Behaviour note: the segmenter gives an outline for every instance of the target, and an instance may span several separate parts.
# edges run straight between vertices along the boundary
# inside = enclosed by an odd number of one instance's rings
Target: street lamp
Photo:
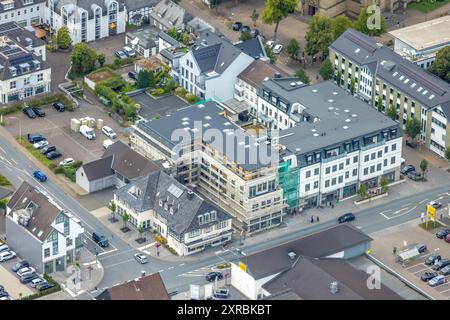
[[[15,117],[8,117],[8,119],[14,119],[18,120],[19,124],[19,139],[20,137],[19,144],[22,140],[22,135],[21,124],[21,120],[19,118]]]

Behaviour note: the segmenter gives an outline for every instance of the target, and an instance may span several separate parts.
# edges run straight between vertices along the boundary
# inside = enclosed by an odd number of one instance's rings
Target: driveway
[[[116,58],[115,52],[122,49],[125,44],[125,38],[126,32],[115,36],[107,37],[107,38],[88,43],[89,46],[94,49],[98,54],[103,53],[106,58],[106,64],[112,64]]]
[[[169,95],[157,98],[155,98],[148,94],[144,93],[131,97],[135,102],[141,106],[139,113],[140,116],[146,119],[152,119],[158,116],[164,116],[171,113],[176,111],[181,108],[188,106],[189,104],[175,95]]]

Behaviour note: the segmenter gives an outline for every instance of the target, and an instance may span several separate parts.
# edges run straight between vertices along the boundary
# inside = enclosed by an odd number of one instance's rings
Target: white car
[[[112,130],[113,129],[107,126],[103,126],[102,129],[103,134],[104,134],[110,138],[110,139],[114,139],[117,138],[117,134]]]
[[[136,253],[134,256],[135,258],[139,263],[144,264],[148,263],[148,261],[146,255],[141,253]]]
[[[274,46],[273,51],[274,54],[280,54],[283,48],[283,46],[284,45],[278,44]]]
[[[69,165],[75,162],[73,158],[67,158],[65,159],[59,163],[60,166],[64,166]]]
[[[270,48],[271,50],[275,44],[276,43],[272,40],[270,40],[266,42],[266,46]]]
[[[106,149],[113,144],[115,143],[111,140],[107,139],[105,140],[104,140],[103,144],[103,148]]]
[[[0,262],[4,262],[15,258],[16,257],[16,253],[13,251],[4,251],[0,253]]]
[[[33,147],[36,149],[41,149],[49,144],[50,143],[46,140],[43,140],[38,142],[34,144],[33,143]]]
[[[47,281],[41,278],[35,278],[37,279],[33,279],[30,283],[30,286],[34,288],[38,285],[41,284],[46,283]]]
[[[23,276],[29,275],[35,273],[36,270],[32,267],[25,267],[23,268],[22,268],[17,271],[17,275],[20,277],[25,277]]]

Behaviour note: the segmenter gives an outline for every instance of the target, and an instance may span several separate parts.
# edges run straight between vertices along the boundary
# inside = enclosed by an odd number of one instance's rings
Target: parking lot
[[[96,119],[104,119],[104,124],[112,128],[117,134],[119,139],[127,143],[127,139],[124,135],[125,130],[121,127],[98,107],[88,105],[90,107],[84,107],[72,112],[67,111],[63,112],[59,112],[50,106],[43,108],[46,113],[45,117],[41,118],[29,119],[24,113],[17,113],[6,118],[7,128],[10,133],[14,136],[18,136],[20,131],[24,137],[29,133],[34,134],[41,134],[46,137],[50,144],[54,145],[58,151],[62,153],[62,157],[55,160],[55,164],[65,158],[72,158],[76,160],[80,160],[85,163],[99,158],[104,153],[103,144],[103,140],[108,139],[99,129],[95,128],[96,140],[89,140],[77,132],[70,130],[70,122],[72,118],[79,118],[90,117]]]
[[[13,299],[19,299],[20,297],[24,297],[32,294],[36,292],[37,290],[33,288],[29,285],[22,284],[19,279],[19,278],[11,269],[15,264],[21,260],[21,259],[17,257],[9,261],[0,263],[0,283]]]
[[[446,300],[450,298],[450,276],[445,276],[445,283],[432,287],[425,281],[421,281],[421,276],[426,272],[437,272],[429,266],[425,264],[425,260],[431,255],[440,255],[443,260],[450,259],[450,244],[441,239],[439,239],[434,235],[440,228],[428,232],[419,227],[420,219],[405,224],[381,231],[371,235],[374,239],[372,246],[372,255],[390,268],[409,281],[414,285],[434,298],[441,300]],[[393,253],[393,247],[398,248],[398,253],[419,243],[425,244],[428,248],[425,252],[405,263],[397,262]],[[438,275],[441,272],[437,271]]]
[[[185,101],[174,95],[170,95],[158,98],[154,98],[148,94],[144,93],[132,97],[133,100],[140,105],[139,115],[146,119],[152,119],[158,116],[164,116],[188,105]]]
[[[98,53],[103,53],[106,58],[106,64],[112,64],[117,57],[115,56],[115,52],[122,49],[123,46],[125,46],[125,33],[118,35],[109,37],[92,42],[88,44],[91,47]]]

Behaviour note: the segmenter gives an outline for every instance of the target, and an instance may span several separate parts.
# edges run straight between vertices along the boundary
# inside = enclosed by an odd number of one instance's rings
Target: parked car
[[[217,290],[216,290],[213,295],[216,298],[228,298],[229,294],[229,290],[225,288],[221,288]]]
[[[137,261],[142,264],[144,264],[148,263],[148,260],[146,255],[142,253],[136,253],[134,256]]]
[[[408,172],[407,175],[408,178],[414,181],[418,181],[422,180],[422,176],[421,174],[416,172],[417,171],[410,171],[412,172]]]
[[[53,102],[53,107],[58,111],[60,112],[64,112],[65,111],[65,107],[62,103],[56,102],[54,104]]]
[[[445,266],[447,267],[442,268],[440,271],[441,274],[445,276],[450,275],[450,266]]]
[[[448,234],[444,237],[444,241],[448,243],[450,243],[450,234]]]
[[[54,287],[54,284],[53,284],[46,282],[44,283],[42,283],[36,286],[36,289],[41,292],[49,289]]]
[[[417,144],[416,143],[412,141],[406,140],[406,145],[412,148],[416,148],[417,146]]]
[[[250,32],[251,29],[250,28],[248,25],[243,25],[241,29],[241,32]]]
[[[240,31],[240,30],[242,27],[242,23],[240,22],[234,22],[232,26],[232,29],[235,31]]]
[[[438,271],[443,268],[449,265],[450,265],[450,260],[439,260],[437,263],[432,266],[432,269]]]
[[[403,174],[407,174],[409,172],[416,171],[415,167],[412,165],[407,165],[401,169],[401,173]]]
[[[127,46],[125,46],[122,51],[123,51],[126,56],[131,57],[136,57],[136,52],[131,48]]]
[[[415,246],[419,253],[423,253],[427,250],[427,246],[424,244],[418,244]]]
[[[18,262],[12,267],[12,271],[15,272],[16,272],[21,269],[25,267],[29,267],[29,264],[27,260],[22,260]]]
[[[134,79],[132,80],[137,80],[138,76],[138,74],[134,71],[130,71],[128,74],[129,78]]]
[[[34,280],[35,279],[39,277],[36,273],[30,273],[32,274],[28,274],[24,276],[20,277],[20,280],[22,284],[27,284]]]
[[[206,275],[206,279],[208,282],[212,282],[216,280],[216,277],[218,280],[222,280],[223,278],[223,274],[220,272],[211,272]]]
[[[0,298],[9,297],[9,293],[6,291],[2,290],[1,292],[0,290]]]
[[[6,244],[4,244],[0,246],[0,252],[7,251],[9,251],[9,246]]]
[[[259,30],[255,28],[254,30],[253,28],[250,32],[251,36],[254,38],[256,38],[260,33],[260,31]]]
[[[273,53],[276,54],[280,54],[283,48],[283,45],[281,44],[276,44],[273,49]]]
[[[438,201],[432,201],[427,204],[430,205],[434,208],[437,209],[442,207],[442,203],[441,203]]]
[[[111,140],[107,139],[105,139],[103,143],[103,148],[106,149],[113,144],[115,143]]]
[[[98,233],[93,232],[92,237],[93,241],[97,243],[99,246],[104,247],[108,247],[109,245],[109,241],[102,235]]]
[[[436,264],[434,263],[438,261],[441,260],[441,256],[439,255],[432,255],[428,257],[427,257],[425,261],[426,266],[427,265],[431,265]]]
[[[96,138],[96,137],[95,133],[93,129],[86,125],[81,125],[79,130],[80,134],[87,138],[87,139],[92,140]]]
[[[24,277],[24,276],[32,274],[36,272],[35,268],[28,266],[29,267],[24,267],[20,269],[16,272],[19,277]]]
[[[27,136],[28,142],[32,143],[32,144],[42,141],[47,139],[43,136],[38,134],[28,134]]]
[[[36,143],[33,144],[33,146],[34,148],[39,150],[40,149],[41,149],[49,144],[50,143],[46,140],[41,140],[43,141],[40,141]]]
[[[421,280],[425,282],[426,282],[432,279],[437,276],[438,276],[438,273],[436,272],[427,272],[429,271],[425,272],[421,275]]]
[[[5,262],[14,259],[16,257],[16,253],[14,251],[10,251],[4,251],[0,253],[0,262]]]
[[[22,110],[23,112],[28,118],[33,119],[37,117],[36,113],[31,109],[31,108],[27,107]]]
[[[43,147],[40,152],[44,155],[45,155],[50,152],[53,151],[57,150],[55,149],[57,148],[53,145],[48,145],[44,147]]]
[[[446,280],[445,276],[441,275],[439,275],[428,281],[428,284],[432,287],[434,287],[445,283],[446,281]]]
[[[55,150],[56,151],[53,151],[49,152],[46,156],[49,160],[53,160],[58,158],[62,156],[63,155],[59,152]]]
[[[119,59],[126,59],[127,57],[125,53],[121,50],[120,50],[116,52],[115,53],[116,57]]]
[[[33,172],[33,176],[38,180],[41,182],[43,182],[47,181],[47,176],[41,171],[37,170]]]
[[[449,233],[450,235],[450,229],[443,229],[439,230],[436,234],[436,237],[440,239],[444,239]]]
[[[338,218],[338,222],[341,223],[343,223],[353,221],[355,220],[355,217],[353,213],[347,213],[343,215]]]
[[[272,40],[270,40],[266,42],[266,46],[270,48],[271,50],[275,44],[276,43]]]
[[[73,164],[75,162],[73,158],[67,158],[63,160],[58,164],[61,166],[65,166]]]
[[[33,107],[32,110],[38,117],[45,117],[46,114],[41,108]]]
[[[47,281],[39,277],[38,277],[34,279],[30,282],[30,286],[34,288],[38,285],[42,284],[47,282]]]
[[[117,138],[117,134],[108,126],[103,126],[102,129],[102,133],[109,137],[110,139],[114,139]]]

